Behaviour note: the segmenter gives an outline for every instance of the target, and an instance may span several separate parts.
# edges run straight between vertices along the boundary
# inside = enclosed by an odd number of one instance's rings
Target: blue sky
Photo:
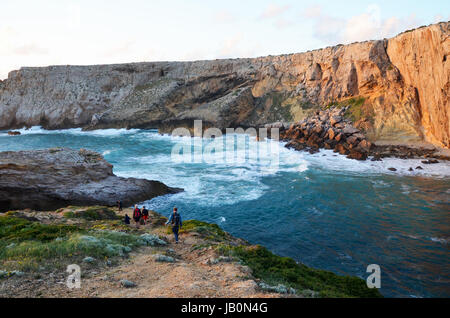
[[[40,0],[0,0],[0,79],[6,78],[8,72],[23,66],[41,66],[59,64],[93,64],[169,60],[189,60],[237,57],[251,57],[299,52],[342,43],[390,37],[404,30],[441,21],[450,21],[450,1],[363,1],[336,1],[230,0],[226,1],[204,0],[128,0],[124,1],[114,0]]]

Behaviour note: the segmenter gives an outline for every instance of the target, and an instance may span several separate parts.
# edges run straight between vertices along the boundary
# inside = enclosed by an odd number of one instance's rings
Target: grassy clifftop
[[[158,270],[160,274],[176,265],[184,263],[198,271],[208,270],[218,274],[211,279],[217,280],[218,290],[206,296],[222,296],[220,288],[226,279],[223,274],[225,265],[242,274],[233,275],[236,284],[247,284],[251,293],[269,294],[273,297],[382,297],[377,290],[367,288],[365,282],[360,278],[337,275],[331,272],[310,268],[291,259],[273,254],[264,247],[251,245],[244,240],[235,238],[216,225],[194,220],[185,221],[181,232],[182,244],[170,244],[170,229],[164,227],[165,218],[155,212],[151,212],[149,225],[138,227],[124,225],[114,210],[103,207],[69,207],[54,212],[44,213],[25,211],[8,212],[0,216],[0,277],[7,283],[1,288],[14,289],[18,287],[13,282],[27,277],[31,282],[56,271],[64,272],[66,265],[75,263],[80,264],[89,272],[107,272],[113,268],[121,268],[127,264],[134,268],[139,267],[139,259],[151,259],[156,253],[160,259],[170,261]],[[228,297],[246,297],[250,295],[230,289]],[[194,284],[188,276],[186,285]],[[167,280],[166,286],[169,290],[171,282]],[[3,290],[0,294],[6,294],[8,290]],[[43,290],[43,295],[47,295],[47,290]]]

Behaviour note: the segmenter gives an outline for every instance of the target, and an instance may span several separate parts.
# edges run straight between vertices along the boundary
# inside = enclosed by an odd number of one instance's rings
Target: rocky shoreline
[[[51,210],[70,205],[103,205],[112,206],[116,205],[117,200],[122,200],[124,207],[162,195],[176,193],[183,189],[171,188],[158,181],[154,181],[132,178],[122,178],[113,174],[113,166],[109,163],[98,153],[84,149],[76,150],[64,148],[53,148],[41,150],[0,152],[0,212],[16,209],[29,208],[39,210]]]
[[[265,125],[266,129],[278,128],[280,132],[280,141],[288,142],[284,147],[301,151],[306,151],[312,154],[317,152],[321,149],[328,149],[345,156],[350,159],[354,159],[363,161],[370,158],[373,161],[379,161],[384,158],[393,157],[404,159],[408,159],[427,158],[421,163],[426,164],[434,164],[440,162],[436,159],[445,160],[450,160],[448,156],[440,154],[437,148],[417,147],[402,145],[392,145],[394,144],[380,145],[370,142],[362,129],[355,128],[351,120],[347,118],[346,113],[350,106],[343,107],[335,107],[317,111],[313,115],[295,123],[283,123],[279,122]]]

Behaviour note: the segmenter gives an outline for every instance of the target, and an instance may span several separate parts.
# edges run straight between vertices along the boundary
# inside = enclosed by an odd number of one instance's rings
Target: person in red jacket
[[[133,220],[135,221],[137,229],[139,227],[139,223],[142,216],[141,211],[138,207],[136,204],[133,212]]]

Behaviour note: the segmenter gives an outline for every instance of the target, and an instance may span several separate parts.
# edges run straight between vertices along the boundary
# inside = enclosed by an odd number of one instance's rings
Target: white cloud
[[[393,16],[386,19],[381,19],[381,8],[377,5],[369,5],[364,13],[345,19],[331,16],[324,12],[321,6],[312,6],[303,11],[303,16],[314,22],[314,36],[319,39],[327,43],[331,43],[336,44],[341,43],[346,44],[354,42],[392,37],[405,30],[418,26],[419,22],[414,14],[406,18],[401,18]]]
[[[231,23],[236,21],[236,17],[229,11],[227,10],[223,10],[216,12],[216,14],[214,16],[214,22],[223,23]]]
[[[289,5],[280,6],[275,4],[270,4],[260,16],[260,18],[265,19],[269,19],[281,16],[282,15],[289,10],[291,6]]]

